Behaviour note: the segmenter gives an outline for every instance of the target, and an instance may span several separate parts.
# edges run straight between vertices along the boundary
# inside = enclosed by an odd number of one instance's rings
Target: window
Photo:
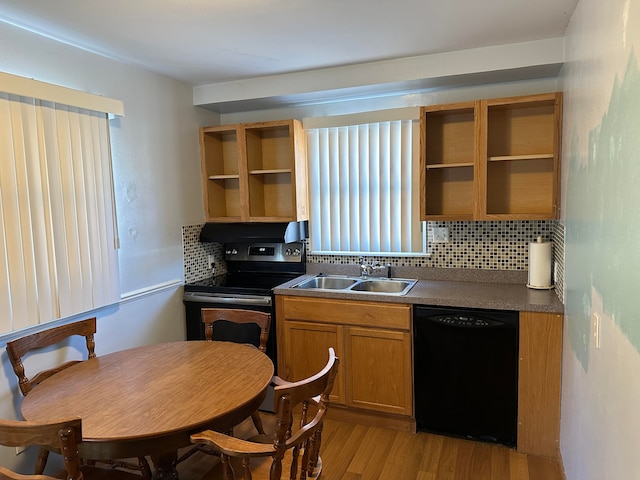
[[[0,92],[0,332],[12,331],[108,305],[119,300],[115,213],[107,114]]]
[[[310,245],[313,253],[339,253],[424,254],[426,250],[425,230],[419,216],[418,162],[414,158],[418,149],[414,144],[418,137],[414,132],[414,123],[410,120],[399,120],[350,126],[307,129],[307,136],[311,203],[310,218]]]

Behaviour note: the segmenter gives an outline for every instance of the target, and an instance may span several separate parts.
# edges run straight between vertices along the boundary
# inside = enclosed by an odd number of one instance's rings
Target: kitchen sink
[[[290,288],[339,291],[341,293],[364,293],[394,295],[404,295],[417,283],[417,279],[371,278],[363,279],[359,277],[351,277],[335,275],[320,275],[304,280]]]
[[[338,290],[347,288],[358,282],[358,280],[353,278],[338,276],[317,276],[306,280],[294,286],[294,288],[309,289],[321,289]]]
[[[396,294],[402,294],[416,283],[415,281],[407,280],[386,279],[377,280],[362,280],[351,288],[351,290],[361,292],[385,293]]]

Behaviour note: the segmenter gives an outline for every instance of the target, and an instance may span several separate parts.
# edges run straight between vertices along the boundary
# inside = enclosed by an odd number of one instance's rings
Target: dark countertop
[[[537,290],[526,287],[527,272],[511,272],[446,269],[431,269],[408,267],[394,269],[392,275],[397,278],[406,278],[419,279],[415,286],[404,296],[374,293],[308,290],[289,288],[302,280],[318,273],[357,276],[358,274],[353,265],[332,267],[324,265],[308,267],[308,274],[274,288],[275,295],[285,295],[371,301],[380,301],[395,303],[462,307],[554,313],[564,313],[564,307],[554,290]],[[369,278],[374,278],[379,275],[374,275]]]

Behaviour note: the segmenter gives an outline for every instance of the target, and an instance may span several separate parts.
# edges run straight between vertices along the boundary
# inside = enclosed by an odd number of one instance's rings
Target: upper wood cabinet
[[[305,135],[300,121],[296,120],[276,121],[200,128],[201,159],[206,220],[212,222],[280,222],[308,220],[306,149]]]
[[[550,93],[425,107],[421,107],[421,211],[424,220],[488,220],[555,219],[558,215],[560,147],[562,112],[562,93]]]

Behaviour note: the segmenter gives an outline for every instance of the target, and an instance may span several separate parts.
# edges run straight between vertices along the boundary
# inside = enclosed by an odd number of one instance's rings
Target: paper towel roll
[[[552,242],[547,241],[543,241],[541,237],[538,237],[536,242],[529,243],[529,254],[528,287],[536,289],[548,289],[553,288],[551,271],[552,263]]]

